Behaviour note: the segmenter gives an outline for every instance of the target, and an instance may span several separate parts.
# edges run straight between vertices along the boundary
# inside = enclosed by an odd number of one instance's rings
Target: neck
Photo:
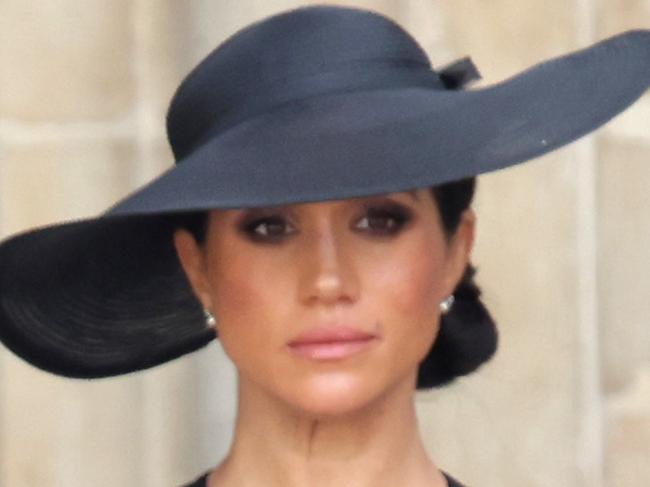
[[[300,411],[269,395],[256,386],[239,378],[239,406],[232,447],[227,457],[210,477],[210,485],[221,486],[233,485],[244,486],[261,485],[291,487],[327,487],[344,485],[348,487],[378,487],[400,485],[436,487],[447,485],[442,475],[429,458],[421,440],[414,403],[414,381],[405,381],[361,409],[335,416],[319,417]]]

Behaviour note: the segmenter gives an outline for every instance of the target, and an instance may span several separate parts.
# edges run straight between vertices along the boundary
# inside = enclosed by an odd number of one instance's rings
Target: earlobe
[[[211,296],[209,290],[209,283],[206,276],[203,252],[199,246],[191,233],[183,229],[176,229],[173,235],[173,241],[180,264],[190,284],[195,295],[205,309],[212,309]]]

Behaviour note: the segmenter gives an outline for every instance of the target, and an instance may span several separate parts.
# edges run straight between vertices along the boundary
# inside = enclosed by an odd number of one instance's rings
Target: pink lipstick
[[[320,326],[312,328],[301,334],[287,344],[290,350],[294,354],[313,360],[338,360],[356,354],[372,346],[378,340],[376,335],[352,327],[341,325],[333,326]]]

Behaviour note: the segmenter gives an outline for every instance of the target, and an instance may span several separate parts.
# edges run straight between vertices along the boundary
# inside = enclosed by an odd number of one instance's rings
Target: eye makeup
[[[360,202],[361,213],[356,215],[351,225],[351,230],[370,237],[383,238],[390,238],[396,236],[407,226],[414,216],[413,211],[408,206],[386,197],[365,199]],[[289,238],[298,231],[292,223],[295,214],[286,207],[275,207],[273,208],[252,208],[244,211],[242,216],[237,221],[236,225],[238,232],[250,241],[262,243],[279,243]]]
[[[280,241],[288,237],[295,230],[283,231],[277,231],[287,228],[289,224],[286,217],[281,213],[252,212],[252,214],[247,215],[238,226],[239,232],[251,241],[263,243],[272,243]],[[263,233],[257,230],[263,228]]]
[[[398,234],[413,218],[413,211],[404,205],[391,200],[385,200],[381,202],[365,202],[363,206],[366,213],[362,218],[362,222],[364,219],[368,222],[363,227],[370,230],[371,234],[377,236],[385,236],[389,237]],[[382,221],[389,222],[388,225],[376,225]]]

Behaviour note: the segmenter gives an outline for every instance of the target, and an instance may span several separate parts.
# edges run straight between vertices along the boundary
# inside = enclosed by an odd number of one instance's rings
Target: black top
[[[187,484],[181,487],[206,487],[206,479],[210,472],[206,472],[200,477],[191,483]],[[448,483],[448,487],[464,487],[464,486],[444,472],[442,472],[446,479]]]

